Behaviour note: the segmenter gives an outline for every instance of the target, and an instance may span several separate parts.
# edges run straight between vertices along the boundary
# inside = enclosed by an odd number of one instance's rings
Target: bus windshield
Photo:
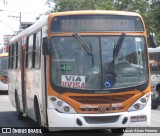
[[[7,71],[7,64],[8,60],[7,62],[7,57],[1,57],[0,60],[0,75],[5,76],[3,77],[7,77],[8,76]]]
[[[85,42],[88,49],[94,53],[90,56],[87,51],[80,45],[82,44],[75,36],[67,37],[55,37],[51,38],[51,81],[52,85],[55,85],[61,87],[77,89],[84,89],[88,90],[97,89],[105,90],[121,88],[126,88],[140,85],[145,83],[148,78],[147,57],[145,46],[145,38],[142,36],[128,36],[126,35],[123,41],[119,52],[116,58],[113,58],[114,50],[118,41],[121,36],[81,36],[81,38]]]

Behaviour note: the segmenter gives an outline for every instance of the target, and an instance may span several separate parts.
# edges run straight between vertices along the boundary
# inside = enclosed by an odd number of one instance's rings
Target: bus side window
[[[11,69],[12,67],[11,68],[12,64],[12,45],[10,45],[9,48],[9,58],[8,65],[8,69]]]
[[[42,31],[38,32],[34,35],[34,43],[33,56],[33,67],[35,68],[39,68],[40,66],[40,59],[41,55],[40,57],[41,50],[40,52],[41,46],[40,48],[41,42],[41,32]]]
[[[14,68],[16,69],[18,65],[17,66],[18,62],[18,41],[14,46]]]
[[[33,46],[32,59],[32,68],[35,68],[35,48],[36,44],[35,46],[36,42],[36,32],[33,36]]]
[[[26,62],[26,68],[32,68],[32,58],[33,44],[33,35],[32,35],[28,38],[27,39],[27,44],[26,57],[27,61]]]
[[[11,53],[12,60],[11,61],[11,69],[15,68],[13,67],[14,61],[14,48],[15,48],[13,43]]]
[[[17,47],[15,42],[14,47],[13,60],[13,69],[17,68],[16,67],[16,47]]]
[[[22,42],[21,41],[19,42],[18,43],[17,56],[18,57],[17,60],[18,61],[17,64],[17,68],[20,68],[20,64],[21,56],[20,58],[21,53],[20,55],[21,50],[21,46]]]

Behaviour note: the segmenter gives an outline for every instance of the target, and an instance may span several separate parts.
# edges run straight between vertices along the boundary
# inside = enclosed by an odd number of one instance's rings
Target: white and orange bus
[[[137,13],[117,11],[97,11],[75,11],[51,13],[47,17],[42,19],[17,35],[10,40],[9,55],[9,68],[8,72],[9,84],[9,97],[12,105],[16,107],[18,117],[27,116],[36,121],[39,125],[47,128],[51,131],[81,129],[104,129],[110,127],[113,132],[123,132],[122,128],[138,126],[150,126],[150,112],[151,108],[149,68],[148,59],[146,30],[142,17]]]
[[[7,72],[8,66],[8,53],[1,53],[0,56],[0,91],[8,91],[8,80],[7,76],[8,76]]]

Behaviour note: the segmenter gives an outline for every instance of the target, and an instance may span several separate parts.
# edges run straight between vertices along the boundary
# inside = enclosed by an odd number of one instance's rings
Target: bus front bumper
[[[148,127],[150,124],[150,116],[151,106],[149,105],[147,105],[143,110],[127,112],[112,113],[100,114],[70,114],[60,113],[54,109],[48,109],[48,129],[51,131],[70,130],[92,129],[102,129],[113,128],[117,127],[117,128],[136,127]]]

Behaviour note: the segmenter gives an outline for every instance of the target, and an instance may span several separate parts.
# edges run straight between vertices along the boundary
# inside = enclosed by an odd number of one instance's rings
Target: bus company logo
[[[106,112],[106,108],[107,110],[106,106],[99,106],[98,108],[100,113],[101,111],[102,113]]]

